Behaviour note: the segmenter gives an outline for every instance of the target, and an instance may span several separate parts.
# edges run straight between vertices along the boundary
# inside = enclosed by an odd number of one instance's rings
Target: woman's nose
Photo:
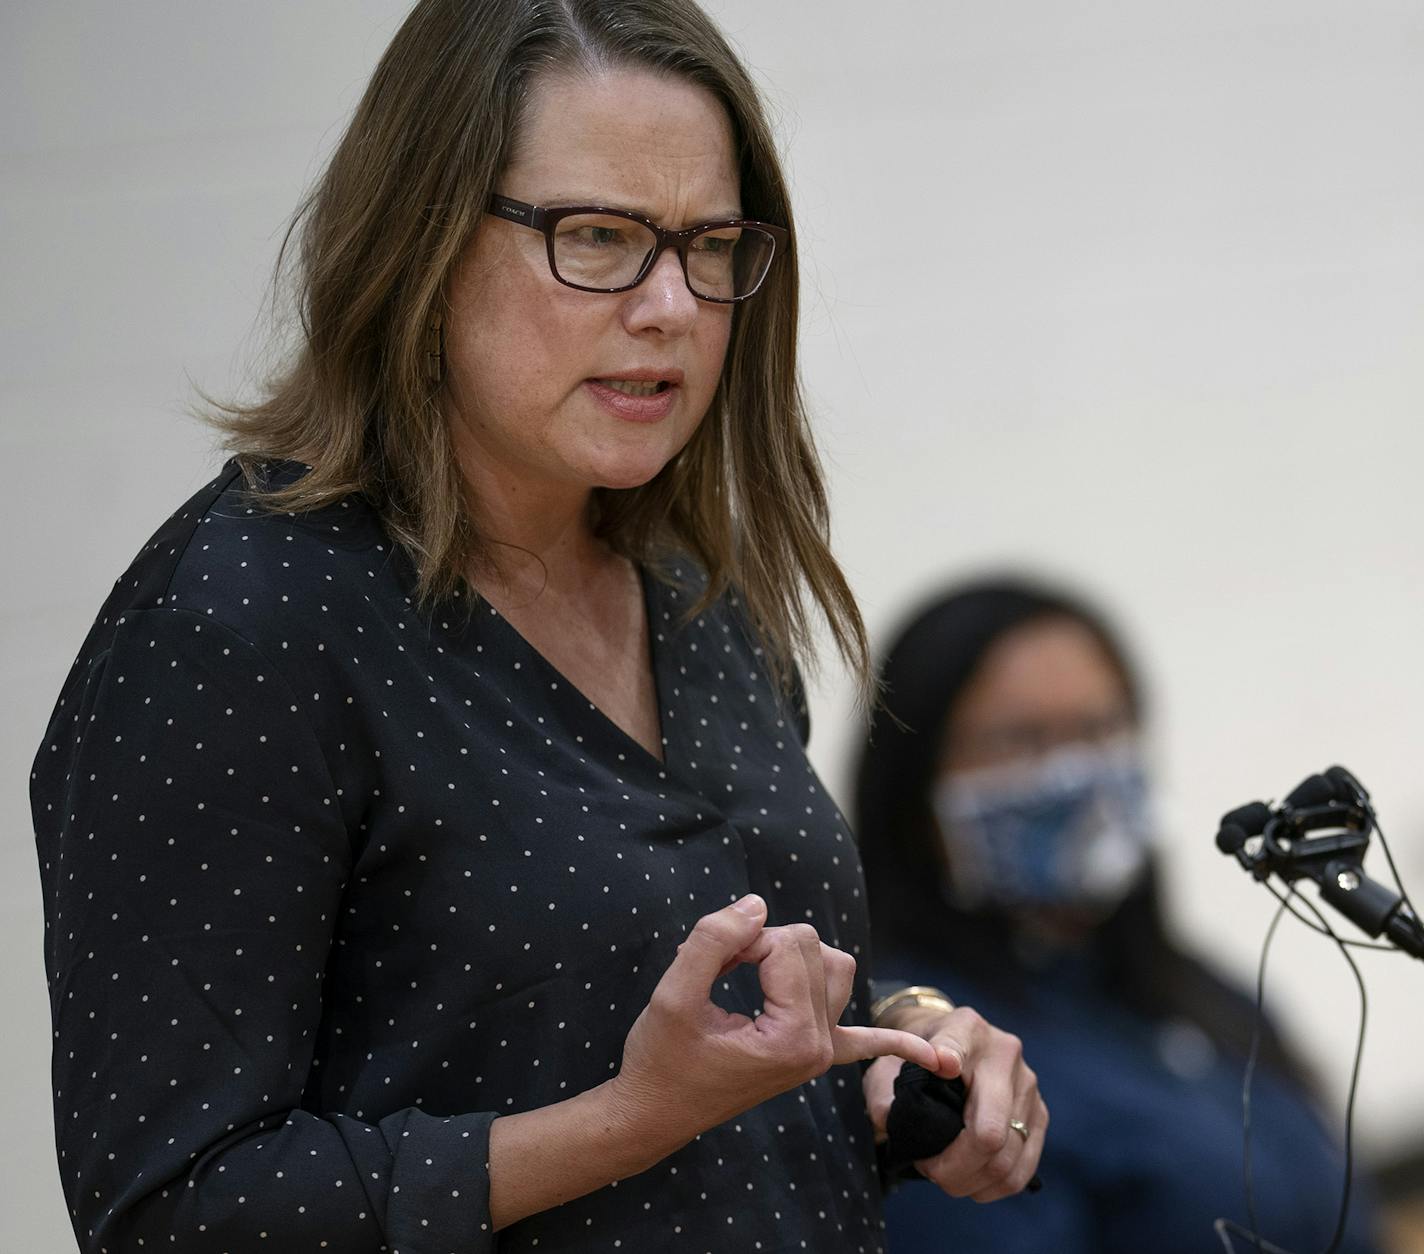
[[[700,304],[687,285],[680,258],[676,250],[670,247],[663,250],[642,282],[628,294],[629,299],[625,308],[625,321],[631,331],[655,330],[667,335],[684,335],[696,320]]]

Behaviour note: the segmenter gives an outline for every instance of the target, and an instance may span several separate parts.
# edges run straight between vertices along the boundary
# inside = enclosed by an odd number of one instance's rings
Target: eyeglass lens
[[[598,290],[632,285],[658,240],[642,223],[612,215],[581,214],[562,218],[553,229],[553,260],[558,277],[568,284]],[[688,285],[695,295],[724,301],[752,293],[762,281],[774,253],[774,238],[766,232],[744,226],[711,229],[694,237],[686,250],[686,274]]]

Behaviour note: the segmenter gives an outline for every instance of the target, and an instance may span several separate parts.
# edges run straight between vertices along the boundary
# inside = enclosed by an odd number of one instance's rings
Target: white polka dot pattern
[[[163,527],[119,582],[77,660],[36,760],[32,791],[45,895],[61,1177],[84,1250],[480,1252],[496,1248],[487,1210],[487,1129],[496,1116],[548,1104],[598,1084],[618,1068],[622,1040],[693,921],[750,890],[767,896],[773,922],[811,921],[825,940],[863,958],[866,932],[859,862],[843,821],[808,764],[798,732],[730,602],[683,623],[697,590],[690,567],[644,575],[666,764],[624,735],[487,606],[415,612],[410,566],[357,499],[297,519],[253,509],[232,466]],[[836,1070],[710,1131],[648,1172],[501,1231],[498,1250],[879,1251],[881,1223],[870,1133],[854,1066]],[[754,972],[742,968],[713,991],[720,1004],[754,1014],[760,1002]],[[859,1022],[866,992],[859,982],[849,1015]]]

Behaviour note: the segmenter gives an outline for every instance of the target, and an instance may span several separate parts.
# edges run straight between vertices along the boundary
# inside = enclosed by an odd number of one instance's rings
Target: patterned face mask
[[[952,900],[964,908],[1068,906],[1105,911],[1122,901],[1143,870],[1152,832],[1142,748],[1135,741],[1108,746],[1074,745],[1061,748],[1036,761],[952,773],[942,778],[934,793],[934,809],[952,872]]]

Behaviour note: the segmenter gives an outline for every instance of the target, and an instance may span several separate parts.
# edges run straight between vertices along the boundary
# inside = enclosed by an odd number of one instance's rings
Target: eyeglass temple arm
[[[490,212],[516,223],[538,229],[543,229],[544,210],[539,207],[499,195],[493,195],[489,203]]]

